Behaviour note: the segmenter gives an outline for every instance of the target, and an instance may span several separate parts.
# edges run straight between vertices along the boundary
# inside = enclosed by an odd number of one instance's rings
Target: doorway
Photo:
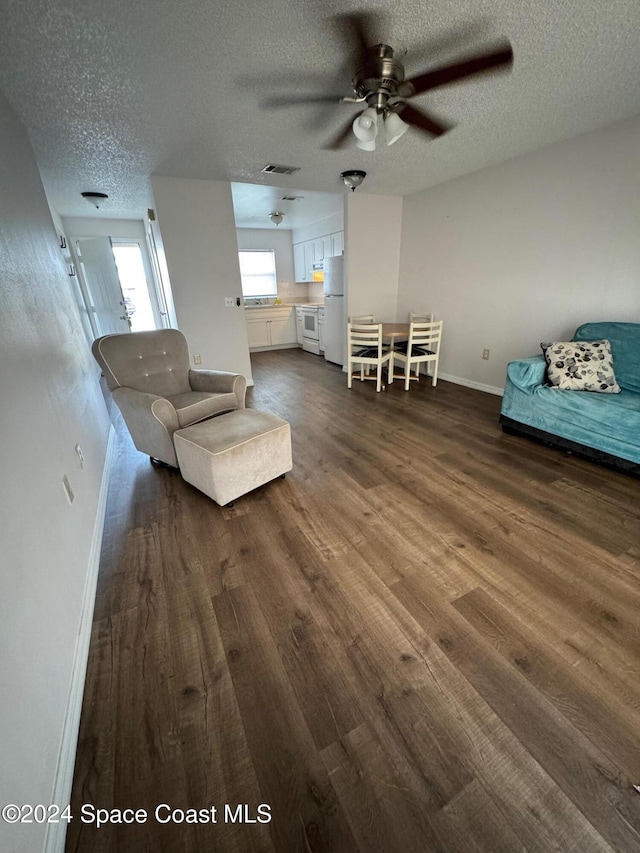
[[[75,239],[75,248],[84,283],[84,294],[95,337],[108,334],[144,331],[162,328],[168,325],[166,315],[160,311],[149,262],[140,240],[136,239],[104,237],[85,237]]]
[[[129,322],[131,331],[135,332],[153,330],[160,327],[156,313],[153,309],[149,286],[145,272],[140,244],[136,242],[126,242],[118,240],[112,240],[112,249],[117,269],[124,305],[124,310]]]

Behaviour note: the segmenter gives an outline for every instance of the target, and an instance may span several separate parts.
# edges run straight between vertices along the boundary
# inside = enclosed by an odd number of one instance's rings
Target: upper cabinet
[[[344,232],[340,231],[310,240],[293,244],[295,278],[296,282],[311,282],[313,278],[313,265],[321,262],[326,258],[341,256],[344,249]]]
[[[293,244],[294,266],[295,281],[300,282],[309,281],[310,279],[306,277],[308,274],[307,268],[305,260],[304,243]]]

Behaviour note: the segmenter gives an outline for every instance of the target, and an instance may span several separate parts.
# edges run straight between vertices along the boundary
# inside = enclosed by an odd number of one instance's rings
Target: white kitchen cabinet
[[[299,282],[313,282],[313,265],[321,262],[327,258],[342,256],[344,247],[344,232],[340,231],[307,241],[293,244],[295,280]]]
[[[303,243],[304,251],[304,259],[306,275],[305,281],[311,281],[312,277],[314,260],[314,252],[313,241],[307,241]]]
[[[305,243],[298,243],[293,245],[295,281],[299,282],[310,281],[309,271],[306,265],[305,256]]]
[[[269,321],[270,327],[271,346],[280,347],[297,343],[295,320],[295,316],[292,310],[288,317],[275,317]]]
[[[245,309],[249,349],[255,351],[269,349],[289,348],[297,346],[296,321],[296,315],[293,307],[270,307],[250,309]]]
[[[298,346],[302,347],[303,343],[304,331],[304,323],[302,313],[302,309],[299,307],[297,307],[295,312],[296,316],[296,337]]]
[[[311,282],[312,278],[314,259],[314,241],[311,240],[293,245],[294,259],[294,268],[295,280],[298,282]]]
[[[270,330],[269,321],[265,318],[258,319],[247,319],[247,330],[249,349],[261,347],[267,347],[271,345]]]

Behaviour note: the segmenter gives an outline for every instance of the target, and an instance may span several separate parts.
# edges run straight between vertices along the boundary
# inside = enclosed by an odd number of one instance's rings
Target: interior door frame
[[[139,237],[131,238],[119,237],[110,237],[113,246],[120,245],[138,245],[140,252],[151,306],[154,318],[156,329],[160,329],[168,327],[167,321],[165,320],[166,314],[161,308],[156,280],[148,254],[146,241]]]
[[[172,306],[167,307],[164,298],[164,290],[157,279],[152,260],[152,252],[149,247],[147,229],[143,220],[138,221],[142,228],[142,233],[127,233],[118,221],[117,236],[108,233],[108,227],[103,227],[107,220],[99,220],[100,227],[95,230],[87,228],[69,228],[67,235],[68,244],[76,270],[79,289],[84,303],[89,324],[94,339],[101,335],[92,309],[92,303],[89,286],[84,274],[84,270],[80,255],[77,250],[77,243],[98,237],[108,236],[112,243],[139,244],[152,307],[157,328],[168,328],[172,326]],[[173,324],[177,329],[177,321]],[[160,306],[164,304],[165,308]]]

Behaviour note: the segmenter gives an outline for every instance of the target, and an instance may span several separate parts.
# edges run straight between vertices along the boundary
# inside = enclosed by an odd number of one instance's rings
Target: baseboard
[[[86,673],[101,549],[105,518],[109,478],[115,447],[115,430],[111,424],[107,445],[89,557],[78,636],[76,642],[71,679],[51,802],[65,808],[70,801]],[[43,853],[64,853],[67,824],[66,820],[56,824],[48,823]]]
[[[502,397],[504,393],[504,389],[502,388],[485,384],[439,372],[437,378],[446,381],[476,390]],[[347,365],[344,365],[342,369],[344,373],[347,373]],[[424,372],[422,369],[421,374]]]
[[[503,396],[504,392],[504,389],[499,387],[489,385],[471,380],[438,372],[438,378],[449,382],[498,396]]]
[[[287,344],[282,344],[273,346],[263,346],[251,347],[249,351],[251,353],[259,352],[274,351],[286,349],[295,349],[300,347],[297,343],[289,343]]]

